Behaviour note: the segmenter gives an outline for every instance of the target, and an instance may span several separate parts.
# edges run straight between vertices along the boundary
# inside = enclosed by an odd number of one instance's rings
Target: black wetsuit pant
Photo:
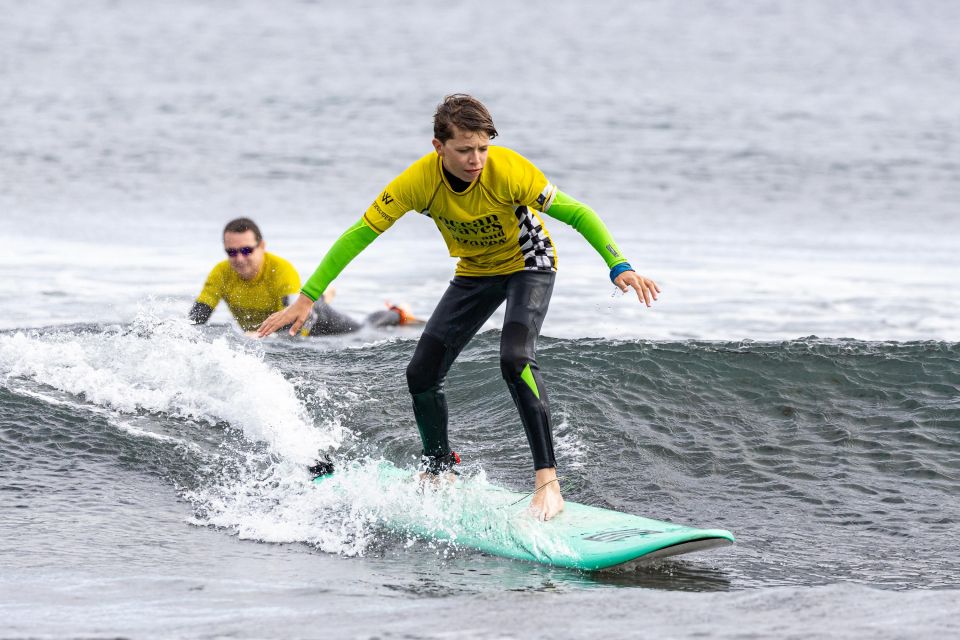
[[[310,325],[309,336],[333,335],[354,332],[365,326],[379,328],[390,326],[396,326],[400,324],[400,314],[396,311],[386,309],[372,313],[366,318],[364,323],[360,323],[345,314],[334,309],[321,299],[314,303],[310,316],[307,321]]]
[[[468,277],[458,276],[454,278],[426,325],[406,373],[418,428],[422,439],[424,456],[434,458],[451,454],[448,439],[448,414],[443,385],[448,370],[463,348],[502,303],[507,303],[500,345],[500,368],[520,415],[533,456],[535,469],[556,467],[547,396],[536,360],[536,344],[552,293],[555,276],[553,272],[523,271],[503,276]]]

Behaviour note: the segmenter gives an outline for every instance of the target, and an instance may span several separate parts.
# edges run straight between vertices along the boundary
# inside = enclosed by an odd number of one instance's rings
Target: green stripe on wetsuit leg
[[[537,399],[540,400],[540,394],[535,380],[529,362],[522,371],[520,377],[528,386],[532,391]]]
[[[589,207],[558,190],[551,206],[544,213],[571,226],[580,233],[603,258],[609,268],[628,261],[615,243],[611,234],[599,216]]]
[[[302,293],[315,301],[320,298],[327,287],[351,261],[373,242],[378,236],[377,232],[368,226],[362,218],[341,235],[328,251],[315,271],[301,289]]]

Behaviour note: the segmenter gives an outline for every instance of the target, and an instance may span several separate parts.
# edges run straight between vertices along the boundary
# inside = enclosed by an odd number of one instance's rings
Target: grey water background
[[[956,633],[960,381],[957,285],[960,182],[957,98],[960,94],[960,9],[950,2],[541,3],[113,2],[1,2],[0,12],[0,310],[0,637],[719,637],[938,637]],[[680,522],[729,528],[738,545],[625,573],[591,575],[517,563],[387,533],[363,509],[319,503],[302,484],[301,456],[332,442],[344,459],[409,461],[417,449],[401,374],[417,338],[414,330],[305,343],[245,340],[221,308],[203,330],[186,326],[182,316],[220,254],[219,229],[234,215],[251,215],[264,227],[268,246],[308,275],[323,251],[395,174],[430,148],[430,115],[441,96],[469,91],[488,102],[505,144],[531,158],[557,184],[599,211],[636,267],[665,289],[653,310],[612,294],[603,265],[576,233],[546,219],[560,250],[560,275],[540,350],[555,416],[567,498]],[[468,454],[468,470],[520,490],[530,482],[522,434],[497,373],[495,320],[455,365],[448,382],[455,440]],[[428,315],[453,269],[430,222],[409,214],[338,279],[336,305],[358,317],[391,299]]]

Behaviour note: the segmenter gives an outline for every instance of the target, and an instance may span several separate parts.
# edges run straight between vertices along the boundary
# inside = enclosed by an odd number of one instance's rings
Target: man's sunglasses
[[[256,249],[259,245],[251,247],[231,248],[226,248],[225,251],[228,256],[232,258],[237,256],[238,254],[242,254],[244,256],[250,256]]]

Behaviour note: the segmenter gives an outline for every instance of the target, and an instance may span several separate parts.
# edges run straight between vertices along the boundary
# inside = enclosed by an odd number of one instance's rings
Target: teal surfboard
[[[665,557],[729,545],[735,541],[730,531],[719,529],[701,529],[567,501],[563,512],[547,522],[536,521],[527,511],[530,496],[491,485],[484,480],[462,478],[453,484],[424,488],[411,470],[400,469],[386,461],[375,465],[375,490],[384,497],[377,516],[386,528],[424,538],[442,540],[497,556],[589,571],[626,567]],[[348,493],[357,480],[338,473],[314,479],[319,489]]]

